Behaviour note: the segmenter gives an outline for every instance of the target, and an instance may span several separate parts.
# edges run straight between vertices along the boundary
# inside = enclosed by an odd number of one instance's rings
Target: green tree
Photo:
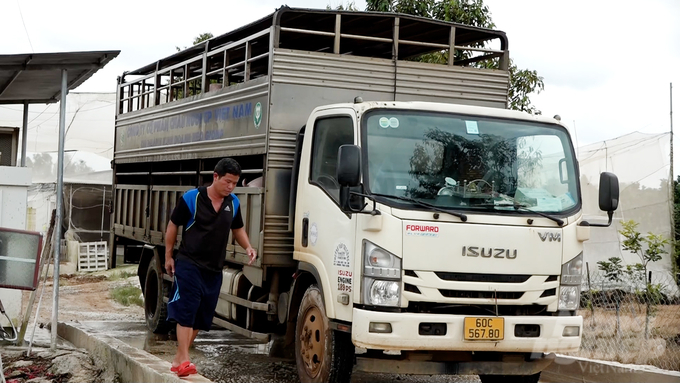
[[[52,156],[48,153],[37,153],[30,157],[26,158],[26,166],[32,168],[33,175],[37,178],[50,180],[54,178],[55,172],[55,165],[53,161]]]
[[[367,0],[367,11],[395,12],[408,14],[490,29],[495,28],[489,9],[482,0]],[[509,68],[510,85],[509,96],[509,105],[510,109],[522,111],[532,114],[541,114],[541,111],[531,104],[529,96],[534,93],[539,94],[544,88],[543,77],[539,76],[535,70],[519,69],[511,60]],[[448,63],[448,52],[434,52],[414,59],[418,61],[438,63]],[[499,59],[494,59],[474,64],[478,66],[488,68],[498,68]],[[456,61],[469,58],[470,52],[456,51]]]
[[[342,3],[333,8],[331,4],[327,5],[326,9],[331,10],[331,9],[340,10],[352,11],[356,11],[360,10],[356,7],[356,5],[354,1],[349,1],[345,4],[342,4]]]
[[[214,37],[213,33],[208,32],[202,33],[195,37],[193,41],[193,45],[199,44]],[[184,97],[182,89],[177,89],[176,92],[175,99],[180,99]],[[184,80],[184,76],[174,76],[172,81],[173,83],[180,82]],[[190,86],[188,92],[187,92],[189,96],[196,94],[200,92]],[[187,48],[186,45],[183,49],[178,46],[176,46],[177,53]],[[196,87],[196,82],[195,80],[193,86]],[[211,82],[216,82],[216,80],[211,80]]]
[[[194,45],[196,45],[204,41],[206,41],[214,37],[213,33],[207,32],[206,33],[202,33],[194,39],[193,44]]]
[[[94,172],[94,169],[89,166],[84,160],[73,160],[73,156],[76,154],[73,154],[69,160],[65,163],[64,168],[64,175],[70,176],[71,175],[79,175]]]
[[[641,267],[637,266],[637,270],[644,271],[644,274],[646,283],[652,283],[647,278],[647,267],[650,262],[656,262],[662,259],[662,255],[668,253],[665,247],[668,243],[668,240],[659,234],[648,233],[646,237],[636,230],[640,223],[630,220],[621,222],[622,228],[619,232],[624,238],[622,245],[623,250],[629,251],[637,255],[641,261]]]
[[[200,35],[196,37],[195,38],[193,42],[192,45],[196,45],[200,43],[210,39],[214,37],[213,33],[207,32],[205,33],[198,34]],[[177,52],[179,52],[183,50],[183,49],[187,49],[187,47],[181,48],[177,45],[176,48]]]
[[[620,283],[625,272],[622,265],[622,260],[618,257],[610,257],[608,261],[598,261],[597,264],[599,269],[605,272],[605,278],[611,282]],[[615,291],[612,297],[613,301],[614,299],[616,310],[616,323],[615,334],[619,337],[621,333],[620,316],[620,312],[621,302],[623,298],[623,294],[620,294]]]
[[[610,257],[608,261],[599,261],[597,262],[599,269],[605,272],[605,278],[612,282],[621,282],[624,271],[622,264],[622,260],[617,257]]]
[[[661,235],[649,232],[647,236],[643,236],[637,229],[639,224],[632,220],[621,222],[622,228],[619,232],[624,238],[622,248],[635,254],[640,258],[641,262],[627,267],[626,272],[631,278],[632,282],[642,282],[644,287],[641,289],[636,289],[636,293],[641,300],[646,303],[645,339],[649,337],[649,317],[654,315],[655,308],[663,299],[663,285],[659,284],[652,284],[651,280],[648,276],[648,271],[647,267],[650,262],[656,262],[662,259],[662,255],[667,253],[666,247],[668,240]]]
[[[57,164],[50,153],[35,153],[32,158],[27,156],[26,167],[31,167],[34,175],[38,176],[38,178],[52,180],[56,179],[57,169]],[[83,160],[74,160],[75,153],[66,153],[64,160],[64,170],[63,174],[66,176],[71,176],[94,172],[94,170]]]

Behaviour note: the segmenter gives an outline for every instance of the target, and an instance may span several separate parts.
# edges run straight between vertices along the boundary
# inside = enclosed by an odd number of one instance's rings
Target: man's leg
[[[200,273],[196,267],[189,262],[181,261],[176,262],[175,281],[173,288],[172,300],[168,304],[168,318],[177,322],[176,330],[177,344],[177,351],[172,363],[172,367],[177,367],[182,363],[190,360],[189,353],[189,349],[195,337],[193,326],[195,319],[196,313],[199,307],[201,299],[201,286],[195,281],[200,277]]]
[[[177,323],[176,333],[178,345],[177,352],[173,361],[172,365],[175,367],[186,361],[190,360],[189,355],[189,348],[193,342],[193,340],[195,337],[193,328],[188,327],[184,327]]]
[[[199,332],[199,330],[197,329],[192,329],[193,331],[192,335],[191,340],[190,346],[193,345],[194,341],[197,336]]]
[[[193,343],[199,331],[191,328],[180,326],[182,325],[177,324],[177,338],[178,346],[176,355],[172,362],[172,366],[176,367],[185,361],[190,360],[189,354],[189,350]]]

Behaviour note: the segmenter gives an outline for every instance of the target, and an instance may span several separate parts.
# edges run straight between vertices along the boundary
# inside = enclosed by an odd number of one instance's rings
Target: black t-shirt
[[[188,191],[184,194],[173,211],[171,217],[172,222],[178,226],[183,226],[182,241],[179,250],[178,259],[188,259],[203,269],[216,272],[221,272],[224,265],[226,250],[230,229],[239,229],[244,226],[238,199],[233,193],[224,198],[220,209],[216,212],[208,195],[206,186]]]

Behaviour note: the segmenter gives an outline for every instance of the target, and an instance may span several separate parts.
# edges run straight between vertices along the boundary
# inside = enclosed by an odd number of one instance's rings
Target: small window
[[[339,184],[336,178],[337,158],[340,145],[354,144],[354,127],[352,118],[348,116],[341,117],[333,117],[320,119],[316,121],[314,131],[310,181],[318,185],[322,188],[337,202],[339,199]]]

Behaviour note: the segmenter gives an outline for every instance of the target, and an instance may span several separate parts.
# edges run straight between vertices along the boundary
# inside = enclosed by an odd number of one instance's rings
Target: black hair
[[[241,173],[241,168],[237,161],[231,158],[222,158],[216,165],[214,169],[214,173],[216,173],[219,177],[223,177],[227,174],[235,175],[240,177]]]

